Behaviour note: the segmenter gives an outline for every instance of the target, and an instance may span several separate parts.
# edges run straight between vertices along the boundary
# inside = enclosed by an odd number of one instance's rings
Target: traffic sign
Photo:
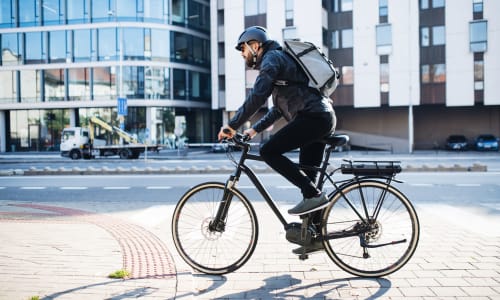
[[[125,116],[127,115],[127,98],[118,98],[117,105],[118,115]]]

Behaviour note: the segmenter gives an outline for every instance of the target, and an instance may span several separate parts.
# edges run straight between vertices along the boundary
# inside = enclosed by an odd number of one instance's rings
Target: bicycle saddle
[[[344,134],[339,134],[337,135],[335,134],[330,135],[330,136],[323,138],[321,142],[322,142],[329,145],[336,146],[341,146],[346,144],[349,140],[349,136]]]

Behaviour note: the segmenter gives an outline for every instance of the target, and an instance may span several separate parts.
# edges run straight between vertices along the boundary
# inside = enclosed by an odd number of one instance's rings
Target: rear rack
[[[341,164],[341,170],[342,174],[352,174],[358,176],[393,176],[403,170],[400,165],[400,161],[354,161],[344,160],[347,162],[345,164]]]

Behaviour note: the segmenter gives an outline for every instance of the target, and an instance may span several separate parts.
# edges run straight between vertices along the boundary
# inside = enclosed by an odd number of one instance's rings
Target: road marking
[[[89,188],[87,187],[80,187],[76,186],[72,187],[73,186],[70,186],[66,187],[60,187],[61,190],[84,190]]]
[[[30,187],[20,187],[21,189],[30,190],[39,190],[46,189],[46,187],[41,187],[34,186]]]
[[[0,187],[0,190],[3,189],[7,188],[5,187]]]
[[[478,187],[482,185],[480,184],[471,184],[466,183],[462,184],[455,184],[455,186],[462,187]]]
[[[130,187],[126,187],[122,186],[123,187],[116,186],[118,187],[103,187],[103,189],[108,190],[123,190],[130,189]]]
[[[411,186],[419,186],[426,187],[433,186],[433,184],[427,183],[410,183]]]
[[[165,190],[170,189],[173,187],[169,186],[147,186],[146,189],[157,190]]]

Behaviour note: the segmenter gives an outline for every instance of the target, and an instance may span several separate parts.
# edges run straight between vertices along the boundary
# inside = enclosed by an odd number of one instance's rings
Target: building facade
[[[37,151],[58,150],[62,128],[72,126],[87,126],[89,116],[97,115],[115,125],[122,123],[126,131],[138,135],[140,141],[161,144],[169,147],[174,146],[176,139],[187,138],[189,142],[212,142],[215,135],[214,122],[220,122],[216,111],[212,110],[210,38],[210,4],[207,0],[8,0],[0,3],[0,152],[11,151]],[[125,98],[127,110],[119,112],[125,115],[121,121],[118,115],[118,98]]]
[[[348,133],[354,146],[404,152],[420,149],[442,148],[448,134],[463,134],[471,141],[479,134],[489,133],[500,136],[500,74],[500,19],[493,14],[500,9],[500,2],[493,0],[317,0],[217,0],[212,7],[212,49],[213,63],[212,109],[224,109],[223,118],[227,121],[245,98],[245,90],[251,87],[257,72],[245,68],[240,53],[234,50],[234,45],[240,33],[248,26],[257,25],[267,27],[273,38],[281,42],[285,39],[297,38],[315,43],[334,61],[342,75],[340,84],[333,97],[338,120],[337,131]],[[255,118],[259,117],[268,109],[264,106]],[[262,138],[277,129],[271,128]]]

